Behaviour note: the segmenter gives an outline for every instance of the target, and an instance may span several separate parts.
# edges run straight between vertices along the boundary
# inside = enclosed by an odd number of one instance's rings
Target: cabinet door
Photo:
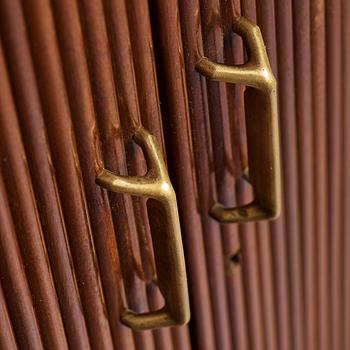
[[[0,8],[0,348],[11,349],[225,350],[335,350],[350,349],[350,145],[350,92],[347,82],[350,78],[350,2],[338,0],[52,0],[1,0]],[[277,82],[279,146],[282,189],[280,215],[275,221],[263,220],[241,223],[223,223],[211,214],[214,203],[219,202],[228,207],[242,206],[257,198],[249,168],[261,149],[251,149],[247,119],[250,111],[259,112],[259,101],[254,98],[244,99],[248,86],[209,80],[195,68],[202,57],[230,66],[243,65],[251,56],[247,41],[233,31],[233,25],[240,16],[256,24],[260,30],[270,65]],[[146,197],[108,191],[95,182],[104,168],[118,175],[144,177],[149,167],[143,151],[133,137],[142,126],[150,133],[157,144],[176,194],[186,268],[191,318],[188,324],[139,331],[123,324],[123,312],[131,309],[136,315],[161,309],[169,300],[163,285],[171,295],[170,285],[179,279],[169,261],[169,241],[154,241],[163,235],[153,227],[166,229],[164,212],[152,209]],[[255,127],[257,138],[269,137],[268,133]]]

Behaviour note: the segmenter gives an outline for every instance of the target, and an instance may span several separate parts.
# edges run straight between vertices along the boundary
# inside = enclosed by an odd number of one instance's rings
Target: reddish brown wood
[[[251,349],[347,349],[350,345],[349,327],[350,323],[349,232],[350,188],[346,179],[350,176],[349,145],[349,66],[348,21],[350,7],[346,1],[200,0],[142,0],[24,1],[14,0],[0,3],[0,29],[4,53],[0,52],[0,147],[1,165],[0,188],[0,346],[7,348],[68,348],[135,349]],[[257,23],[263,35],[272,68],[278,77],[283,185],[283,209],[280,219],[270,224],[221,225],[209,217],[210,206],[218,199],[228,205],[248,202],[253,196],[250,186],[241,178],[248,163],[243,96],[245,87],[207,81],[195,71],[196,61],[203,55],[230,65],[241,64],[246,57],[242,40],[232,33],[232,22],[240,13]],[[103,166],[119,174],[143,174],[146,170],[143,154],[132,140],[132,135],[141,124],[152,132],[166,151],[169,172],[177,192],[189,281],[192,315],[190,326],[136,333],[120,324],[120,312],[128,306],[138,312],[159,308],[163,301],[156,283],[156,273],[145,201],[107,192],[95,184],[95,177]]]
[[[87,8],[81,6],[80,10],[87,53],[88,60],[97,119],[100,132],[105,164],[108,169],[117,173],[126,174],[126,168],[125,153],[117,103],[115,95],[112,66],[108,44],[106,28],[104,21],[102,4],[96,1],[87,3]],[[114,218],[117,234],[118,243],[122,246],[124,251],[120,251],[120,257],[125,274],[130,276],[125,278],[126,289],[133,279],[135,271],[142,275],[138,245],[135,235],[136,231],[131,200],[128,196],[121,196],[110,193],[111,207],[114,214]],[[143,307],[143,304],[138,306]]]
[[[259,347],[263,349],[265,345],[262,318],[262,302],[260,290],[261,286],[259,278],[258,253],[257,237],[256,235],[258,231],[266,231],[266,224],[258,225],[251,223],[239,225],[239,236],[241,244],[242,253],[243,277],[248,326],[248,340],[251,348]],[[241,205],[249,202],[253,199],[252,194],[252,188],[243,180],[236,182],[236,196],[237,204]],[[255,2],[250,2],[246,3],[241,3],[241,9],[236,9],[239,14],[244,16],[254,22],[256,22],[256,11]],[[241,47],[240,52],[236,59],[238,61],[243,61],[243,52]],[[244,109],[241,107],[238,113],[244,113]],[[241,104],[241,101],[236,101],[236,104]],[[241,94],[241,99],[244,97]]]
[[[234,339],[229,340],[231,331],[226,328],[230,325],[235,328],[228,318],[229,306],[228,301],[220,297],[225,294],[225,282],[231,282],[231,289],[227,289],[228,295],[232,293],[232,287],[231,268],[229,258],[233,250],[225,244],[230,253],[222,257],[223,252],[220,236],[220,227],[208,214],[213,201],[216,196],[215,175],[210,165],[212,158],[212,151],[210,135],[210,125],[207,104],[206,80],[195,71],[195,64],[203,54],[200,8],[198,1],[181,1],[179,4],[184,50],[190,54],[185,56],[186,79],[188,86],[192,86],[188,91],[190,119],[193,143],[194,159],[196,167],[196,177],[198,189],[199,202],[205,242],[209,277],[213,302],[214,314],[217,343],[218,348],[230,346],[233,342],[238,343],[242,337],[238,337],[238,342]],[[242,314],[237,306],[235,310],[239,318]],[[224,328],[220,329],[223,322],[227,323]],[[226,271],[226,278],[221,274]],[[233,297],[234,302],[239,298]],[[226,306],[227,310],[223,310]]]
[[[328,212],[329,218],[328,225],[330,257],[329,261],[331,290],[330,295],[331,311],[330,315],[331,327],[331,349],[342,349],[341,329],[342,291],[342,282],[343,256],[340,251],[343,244],[341,215],[342,201],[342,190],[341,175],[343,170],[343,166],[341,158],[342,150],[342,94],[341,83],[342,79],[341,34],[341,1],[337,0],[331,0],[326,2],[326,37],[327,43],[326,47],[327,81],[327,128],[328,146],[327,150],[328,172],[328,186],[329,190],[328,205]]]
[[[284,282],[284,287],[281,288],[281,293],[289,302],[289,310],[284,307],[279,330],[283,332],[280,338],[280,343],[281,348],[292,349],[302,349],[303,343],[303,320],[302,279],[300,244],[298,203],[299,201],[297,177],[298,172],[297,153],[297,136],[295,106],[294,62],[293,45],[292,6],[290,1],[283,3],[275,0],[276,12],[276,32],[278,59],[278,65],[280,113],[280,121],[282,156],[282,171],[284,186],[285,230],[287,245],[288,267],[288,282]],[[284,271],[282,270],[279,276],[283,276]],[[290,316],[290,332],[288,328],[289,322]]]
[[[348,234],[350,231],[350,218],[349,214],[350,210],[350,184],[348,180],[350,175],[350,160],[349,156],[350,148],[350,90],[348,84],[350,77],[350,68],[348,64],[344,64],[342,68],[342,85],[343,95],[342,99],[343,133],[343,146],[342,155],[344,164],[342,178],[344,188],[343,195],[343,209],[342,214],[344,241],[343,251],[344,257],[344,273],[342,278],[344,279],[344,302],[342,312],[342,328],[344,340],[343,346],[345,350],[350,347],[350,270],[350,235]],[[350,3],[343,0],[341,9],[342,13],[342,58],[343,62],[350,62],[350,44],[348,38],[348,34],[350,30],[350,21],[348,20],[350,15]]]
[[[260,264],[260,274],[261,294],[262,312],[263,316],[265,349],[278,349],[277,335],[276,308],[285,309],[285,299],[279,295],[284,292],[281,289],[281,279],[285,281],[286,263],[285,256],[286,252],[284,230],[283,211],[279,219],[269,224],[265,222],[259,222],[256,226],[256,231],[258,251],[258,257]],[[277,55],[275,25],[275,14],[274,3],[270,0],[256,2],[256,21],[261,30],[272,70],[277,80],[278,77],[277,65]],[[278,277],[274,279],[273,273]],[[274,301],[277,295],[277,302]]]
[[[80,11],[88,60],[97,120],[99,128],[105,165],[109,170],[122,174],[127,174],[123,137],[116,96],[110,52],[108,42],[106,25],[104,21],[103,7],[100,1],[85,1],[80,3]],[[130,197],[117,194],[109,193],[110,202],[117,239],[127,298],[129,307],[139,312],[146,311],[148,308],[143,281],[144,276],[141,264],[140,251],[137,239],[137,228],[134,216],[134,208]],[[136,348],[154,349],[154,341],[151,332],[135,332],[134,336]],[[131,145],[131,130],[129,130],[128,139]]]
[[[229,138],[231,146],[227,155],[229,155],[228,159],[229,167],[223,183],[217,182],[218,186],[218,190],[223,201],[230,205],[236,204],[236,192],[232,176],[238,179],[242,177],[244,171],[247,167],[248,161],[243,97],[245,86],[226,84],[229,112],[229,116],[230,134],[226,131],[225,139]],[[239,227],[236,225],[222,225],[222,229],[224,245],[223,250],[229,265],[230,277],[228,280],[229,289],[228,291],[231,302],[231,318],[233,327],[233,340],[237,349],[247,349],[249,341],[248,335],[247,308],[245,303],[243,271],[242,265],[243,261],[243,255],[241,249],[241,241],[239,235]],[[227,65],[237,65],[243,63],[244,59],[243,43],[241,37],[232,33],[232,24],[236,17],[240,15],[240,1],[227,1],[225,0],[221,2],[221,12],[223,29],[224,49],[224,60]],[[230,190],[225,192],[225,181]],[[225,160],[222,166],[227,167]]]
[[[348,234],[350,227],[350,218],[348,214],[350,207],[350,188],[347,180],[350,174],[350,162],[348,154],[349,154],[350,146],[348,135],[350,131],[350,120],[349,116],[350,108],[350,91],[347,82],[350,76],[349,66],[345,64],[342,70],[342,79],[343,99],[342,103],[343,123],[343,151],[342,155],[344,164],[343,171],[344,190],[343,195],[343,221],[344,243],[343,249],[344,257],[344,303],[342,313],[344,343],[344,348],[350,346],[350,332],[348,331],[350,324],[350,317],[349,313],[350,307],[350,280],[349,276],[350,256],[350,239]],[[350,46],[347,37],[350,23],[347,19],[350,14],[350,7],[348,2],[342,2],[342,54],[342,58],[343,62],[348,62],[350,58]]]
[[[7,308],[6,303],[1,285],[0,286],[0,347],[3,349],[13,350],[17,349],[16,341],[14,335],[10,319]]]
[[[4,176],[10,204],[13,215],[17,218],[14,222],[16,226],[17,235],[24,257],[24,263],[32,294],[36,315],[38,319],[41,332],[45,345],[54,349],[63,349],[68,347],[62,321],[56,293],[52,277],[36,205],[28,167],[17,121],[17,117],[3,54],[1,50],[0,55],[0,75],[2,79],[0,86],[0,153],[2,161],[2,169]]]
[[[279,219],[270,224],[272,250],[273,256],[272,255],[275,278],[275,284],[277,300],[277,314],[278,320],[277,322],[279,341],[281,348],[288,348],[289,345],[288,340],[289,332],[288,325],[289,321],[288,316],[287,282],[286,249],[285,228],[284,212],[282,211]],[[269,323],[266,332],[268,335],[265,339],[267,348],[276,347],[276,326],[274,314],[273,300],[274,290],[271,290],[272,282],[269,272],[271,267],[271,260],[269,260],[269,245],[268,240],[264,239],[264,234],[258,236],[259,241],[266,248],[260,252],[260,262],[264,253],[266,264],[262,266],[262,271],[261,278],[263,282],[263,291],[262,291],[264,303],[265,318]],[[276,77],[277,77],[277,71],[276,63],[277,59],[275,27],[274,4],[270,1],[265,1],[261,2],[257,2],[257,10],[258,24],[262,32],[271,65]]]
[[[142,119],[139,108],[135,73],[134,69],[127,15],[125,2],[121,1],[104,1],[105,8],[106,20],[112,57],[114,72],[114,79],[118,93],[117,95],[121,124],[124,131],[123,135],[124,139],[128,169],[129,173],[142,175],[147,171],[144,162],[144,158],[138,147],[136,148],[131,138],[136,129],[142,125]],[[156,309],[161,307],[162,301],[156,285],[152,281],[156,275],[152,243],[148,221],[147,208],[145,199],[139,197],[133,199],[138,238],[141,243],[140,247],[144,274],[144,279],[147,283],[151,284],[147,290],[149,291],[148,299],[150,304]],[[170,337],[169,329],[154,332],[156,347],[163,345],[171,347],[171,343],[164,339]]]
[[[210,262],[217,264],[218,258],[224,253],[223,259],[226,278],[229,307],[232,337],[231,344],[235,344],[235,348],[242,349],[246,348],[245,318],[242,299],[242,281],[239,267],[234,267],[231,258],[239,249],[237,231],[234,235],[234,226],[227,230],[228,226],[223,230],[224,236],[223,250],[216,244],[213,250],[213,242],[219,242],[215,236],[220,234],[218,224],[207,216],[213,200],[216,196],[215,175],[210,165],[213,161],[210,133],[210,125],[207,106],[206,82],[194,69],[196,63],[203,54],[201,29],[200,10],[198,1],[181,1],[179,5],[184,49],[189,55],[185,55],[185,63],[187,84],[192,88],[188,88],[190,119],[191,123],[197,180],[200,208],[207,249],[209,279],[215,272],[215,266],[210,267]],[[211,283],[215,293],[215,282],[220,275]],[[232,185],[231,197],[235,190]],[[223,344],[223,340],[218,339],[219,343]],[[223,264],[219,260],[219,267]]]
[[[304,321],[305,326],[304,333],[304,348],[310,349],[314,349],[316,341],[315,326],[315,312],[314,301],[316,296],[315,291],[315,255],[314,248],[315,244],[313,195],[314,197],[313,176],[314,169],[309,165],[313,163],[313,156],[314,152],[313,148],[312,115],[312,101],[310,92],[311,88],[311,75],[310,20],[310,5],[309,1],[300,0],[302,1],[293,1],[294,53],[295,60],[294,64],[295,68],[296,110],[298,134],[299,189],[299,194],[300,230],[302,246],[303,281]]]
[[[131,0],[125,2],[128,12],[128,21],[133,54],[133,59],[141,119],[143,126],[155,135],[162,148],[165,158],[165,148],[161,116],[155,63],[154,58],[153,44],[151,28],[149,8],[146,0]],[[187,327],[179,327],[171,331],[174,349],[180,348],[184,350],[190,348],[190,341]],[[163,348],[172,347],[172,345],[169,341],[170,332],[163,330],[154,332],[159,347]],[[150,302],[153,309],[161,307],[161,301],[159,297],[155,298],[150,297]],[[156,289],[151,287],[159,295]]]
[[[44,0],[39,3],[26,2],[24,8],[35,67],[38,78],[38,83],[42,105],[45,117],[45,122],[53,157],[53,163],[55,168],[68,235],[84,311],[92,347],[112,348],[112,341],[107,316],[104,310],[105,306],[100,284],[99,273],[94,250],[92,246],[92,234],[87,209],[79,162],[72,125],[68,101],[55,31],[54,22],[49,2]]]
[[[102,166],[100,143],[94,108],[82,33],[79,23],[79,17],[77,5],[71,1],[54,1],[53,4],[56,22],[56,26],[62,28],[58,33],[62,61],[67,85],[67,89],[70,105],[77,144],[81,167],[84,175],[83,179],[90,216],[95,246],[101,272],[102,285],[104,290],[114,346],[126,349],[132,349],[134,345],[131,331],[120,323],[121,295],[121,277],[116,240],[107,193],[95,184],[95,179]]]
[[[32,62],[23,16],[19,1],[2,2],[1,21],[4,34],[3,38],[9,62],[13,62],[9,66],[19,119],[28,158],[30,169],[33,176],[33,184],[36,195],[37,202],[54,276],[58,295],[66,330],[69,344],[76,349],[88,349],[89,345],[84,317],[82,312],[80,299],[74,274],[71,269],[72,263],[66,235],[66,230],[63,217],[54,173],[44,123]]]
[[[316,264],[317,268],[316,272],[317,280],[317,326],[316,349],[330,349],[329,336],[329,317],[330,313],[329,290],[328,249],[329,236],[327,227],[328,223],[327,203],[329,189],[327,187],[327,137],[326,102],[327,98],[326,91],[326,51],[325,28],[325,1],[322,0],[318,1],[312,1],[310,10],[311,42],[312,95],[313,124],[314,136],[314,200],[315,216],[316,248]]]
[[[225,196],[224,193],[228,193],[227,188],[234,188],[234,179],[232,175],[232,164],[233,166],[229,130],[227,95],[226,84],[208,81],[205,82],[207,86],[207,95],[203,96],[208,99],[209,121],[210,132],[212,137],[212,141],[204,140],[207,145],[212,145],[214,171],[216,176],[217,188],[212,190],[209,196],[214,196],[217,190],[219,201],[225,202],[230,194]],[[216,335],[216,342],[217,348],[223,349],[227,349],[233,341],[230,338],[228,305],[224,272],[224,259],[222,259],[222,247],[223,243],[218,226],[213,222],[208,228],[208,223],[203,223],[204,230],[208,230],[205,235],[206,254],[208,258],[208,264],[209,281],[211,281],[211,296],[213,303],[214,324]],[[204,55],[212,60],[222,62],[224,54],[222,23],[220,17],[220,4],[218,0],[201,1],[200,7],[201,23]],[[207,217],[214,198],[209,197],[209,202],[203,215]],[[199,193],[202,193],[203,189],[199,187]],[[197,146],[197,152],[201,152],[199,148]],[[210,172],[206,176],[209,178]],[[226,191],[222,190],[226,187]]]
[[[43,349],[39,329],[36,318],[30,292],[25,273],[20,251],[16,237],[16,234],[11,215],[9,205],[6,194],[6,189],[3,180],[2,174],[0,174],[0,219],[1,223],[0,230],[0,265],[1,283],[3,291],[6,297],[7,307],[11,318],[14,331],[19,346],[31,349]]]
[[[168,158],[172,160],[169,164],[169,168],[177,195],[180,200],[179,212],[182,229],[185,253],[192,304],[191,303],[192,312],[191,321],[194,346],[203,349],[214,349],[214,329],[209,292],[206,262],[204,256],[204,246],[202,238],[202,227],[199,210],[197,186],[195,181],[191,134],[189,122],[188,107],[181,35],[179,25],[179,13],[176,1],[151,1],[150,6],[153,23],[154,44],[158,49],[156,60],[158,59],[158,75],[160,90],[160,96]]]
[[[241,178],[248,165],[247,144],[244,111],[244,102],[243,97],[245,86],[229,84],[226,85],[228,101],[227,101],[229,109],[230,140],[231,145],[232,159],[230,165],[232,167],[231,171],[235,178]],[[227,65],[238,65],[243,63],[245,58],[244,56],[243,43],[242,38],[232,32],[232,24],[241,13],[241,5],[239,0],[221,0],[221,11],[224,48],[224,60]]]
[[[248,340],[251,347],[257,346],[263,348],[264,348],[264,337],[263,333],[261,295],[258,291],[260,290],[259,272],[258,267],[257,244],[255,232],[255,228],[253,224],[242,224],[239,228],[239,235],[241,244],[242,258],[242,270],[244,285],[245,300],[246,304],[248,325]],[[251,190],[245,182],[241,182],[236,185],[237,201],[237,205],[242,205],[252,200]]]
[[[146,0],[131,0],[125,2],[128,12],[128,19],[130,35],[130,39],[132,46],[133,58],[138,98],[140,109],[142,124],[155,135],[157,139],[163,148],[163,153],[165,151],[159,100],[156,70],[154,59],[154,55],[149,8]]]

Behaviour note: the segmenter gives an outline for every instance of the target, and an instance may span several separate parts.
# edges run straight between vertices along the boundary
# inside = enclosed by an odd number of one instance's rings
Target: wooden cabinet
[[[241,0],[0,0],[0,349],[49,349],[234,350],[344,350],[350,348],[350,89],[347,83],[350,77],[350,2],[343,0]],[[221,224],[210,216],[210,209],[216,200],[231,206],[249,203],[254,196],[249,178],[244,96],[245,86],[207,80],[194,69],[201,56],[229,65],[243,64],[247,59],[246,45],[231,28],[238,16],[243,16],[260,26],[271,67],[278,82],[278,93],[282,194],[282,212],[277,220],[235,224]],[[176,192],[188,281],[191,319],[187,325],[135,332],[121,323],[121,313],[127,308],[139,313],[161,308],[165,301],[157,285],[157,273],[149,217],[145,198],[107,191],[94,182],[104,167],[120,175],[143,176],[147,170],[144,154],[132,139],[141,125],[154,136],[165,159],[170,179]]]

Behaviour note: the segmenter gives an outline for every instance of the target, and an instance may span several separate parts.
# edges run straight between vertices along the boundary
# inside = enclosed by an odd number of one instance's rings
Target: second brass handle
[[[188,323],[190,315],[186,273],[182,243],[176,198],[161,152],[157,145],[155,138],[144,128],[140,128],[135,135],[134,139],[143,149],[149,170],[145,176],[119,176],[105,169],[96,179],[96,183],[110,191],[139,196],[149,197],[147,203],[156,263],[157,275],[157,282],[165,300],[165,305],[161,310],[143,313],[136,313],[130,310],[125,311],[121,317],[122,322],[133,329],[138,330],[151,329]]]
[[[211,210],[211,215],[220,222],[242,222],[276,218],[279,214],[281,205],[281,192],[278,119],[276,81],[271,69],[259,27],[243,17],[238,17],[233,26],[233,31],[242,36],[246,44],[249,58],[247,63],[237,66],[229,66],[214,62],[204,57],[196,65],[196,70],[211,80],[247,85],[248,87],[245,92],[245,102],[249,173],[249,179],[253,187],[255,198],[252,203],[239,207],[230,208],[216,202]]]

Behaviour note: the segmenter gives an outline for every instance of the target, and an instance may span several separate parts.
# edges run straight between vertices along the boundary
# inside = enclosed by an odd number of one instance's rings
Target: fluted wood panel
[[[350,5],[346,0],[165,0],[0,0],[0,349],[76,349],[257,350],[348,349],[350,345],[350,214],[350,148],[349,41]],[[273,222],[221,225],[208,214],[213,201],[219,200],[228,205],[246,203],[253,198],[252,188],[245,179],[248,162],[243,95],[246,87],[208,81],[195,71],[195,64],[202,55],[230,65],[243,64],[247,55],[242,38],[232,33],[232,22],[241,15],[258,24],[263,35],[272,69],[278,81],[279,114],[283,199],[281,218]],[[107,192],[94,183],[103,166],[119,174],[144,175],[146,165],[141,149],[133,143],[132,135],[143,125],[157,138],[167,162],[169,173],[177,195],[190,293],[191,319],[189,325],[151,331],[132,331],[120,322],[121,312],[126,306],[138,312],[159,309],[164,302],[159,289],[145,199]]]

